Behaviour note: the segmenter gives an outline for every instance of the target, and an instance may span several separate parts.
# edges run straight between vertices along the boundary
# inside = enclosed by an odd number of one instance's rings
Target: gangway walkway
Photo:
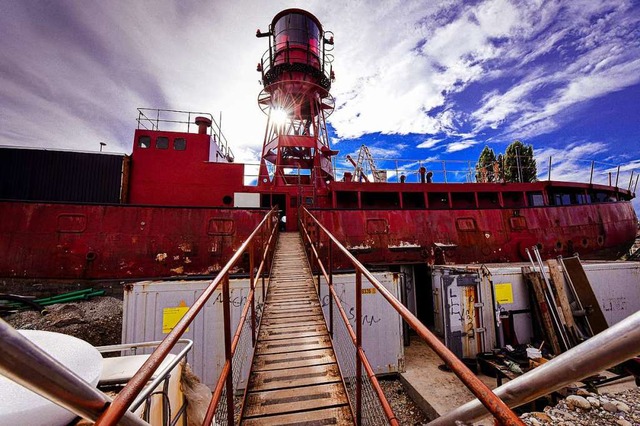
[[[275,251],[269,288],[258,336],[241,421],[243,425],[291,424],[355,424],[322,312],[300,235],[296,233],[281,233]]]

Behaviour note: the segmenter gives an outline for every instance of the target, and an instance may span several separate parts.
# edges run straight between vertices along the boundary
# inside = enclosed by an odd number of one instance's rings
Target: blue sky
[[[0,0],[0,145],[97,151],[102,140],[110,152],[130,152],[137,107],[158,107],[223,113],[222,127],[239,161],[257,161],[267,120],[255,102],[261,88],[255,66],[266,49],[266,40],[254,38],[256,29],[266,30],[274,14],[287,7],[303,7],[316,15],[335,36],[334,67],[337,78],[332,89],[337,109],[329,119],[333,148],[340,150],[340,162],[344,164],[344,155],[355,153],[361,144],[368,145],[376,157],[432,162],[427,166],[439,170],[441,160],[460,161],[449,168],[465,170],[469,161],[474,163],[485,144],[501,153],[515,138],[534,146],[541,177],[546,177],[548,157],[553,157],[552,179],[588,181],[591,161],[596,160],[596,181],[605,182],[607,174],[621,164],[620,187],[628,187],[631,170],[640,171],[640,4],[622,0],[534,1],[339,1],[184,1]]]

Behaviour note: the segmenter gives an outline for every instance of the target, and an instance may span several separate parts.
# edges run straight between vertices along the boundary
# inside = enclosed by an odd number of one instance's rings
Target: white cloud
[[[444,140],[441,139],[430,138],[417,145],[417,148],[423,148],[430,149],[434,147]]]
[[[428,149],[436,148],[442,135],[459,141],[445,146],[448,154],[473,146],[484,129],[503,130],[504,138],[537,136],[567,124],[573,107],[640,82],[640,42],[637,37],[638,13],[631,0],[532,1],[487,0],[469,4],[459,1],[394,0],[333,3],[312,0],[304,4],[335,34],[334,68],[337,76],[332,92],[336,99],[336,112],[329,118],[338,135],[332,142],[373,133],[434,135],[417,146]],[[259,76],[254,67],[267,48],[267,40],[255,38],[255,28],[266,30],[273,16],[284,8],[297,6],[293,0],[278,2],[252,2],[215,2],[198,5],[170,2],[101,2],[86,8],[72,2],[7,2],[0,17],[0,38],[11,41],[0,47],[0,143],[96,150],[103,139],[113,151],[130,151],[136,107],[160,107],[223,113],[222,126],[239,161],[257,159],[267,121],[256,104]],[[478,106],[455,103],[451,98],[474,85],[496,83]],[[27,128],[26,122],[40,123]]]
[[[470,140],[462,140],[464,141],[460,141],[448,144],[445,151],[448,153],[451,153],[461,151],[471,147],[478,144],[479,143],[478,141]]]

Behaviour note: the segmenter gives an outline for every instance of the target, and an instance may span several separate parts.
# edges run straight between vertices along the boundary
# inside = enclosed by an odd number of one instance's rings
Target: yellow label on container
[[[190,308],[186,306],[181,306],[179,307],[172,307],[163,309],[163,314],[162,333],[167,334],[171,332],[171,331],[183,317]],[[189,331],[188,327],[185,331]]]
[[[361,290],[361,294],[374,294],[378,291],[374,288],[366,288]]]
[[[496,302],[500,304],[509,304],[513,303],[513,297],[512,284],[510,283],[495,284],[495,292]]]

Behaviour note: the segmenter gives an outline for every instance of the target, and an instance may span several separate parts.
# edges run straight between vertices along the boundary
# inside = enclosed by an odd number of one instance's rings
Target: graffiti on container
[[[605,309],[603,310],[609,312],[616,311],[622,311],[626,309],[627,300],[623,297],[618,298],[611,298],[603,302],[602,307]]]
[[[355,320],[355,309],[356,308],[345,302],[343,298],[344,294],[339,294],[338,298],[346,313],[349,321],[352,322]],[[378,323],[382,321],[382,319],[374,315],[362,314],[362,325],[371,326]],[[321,301],[322,308],[328,307],[330,300],[330,296],[327,294],[322,297],[322,303]],[[334,315],[338,315],[337,314],[334,310]]]

